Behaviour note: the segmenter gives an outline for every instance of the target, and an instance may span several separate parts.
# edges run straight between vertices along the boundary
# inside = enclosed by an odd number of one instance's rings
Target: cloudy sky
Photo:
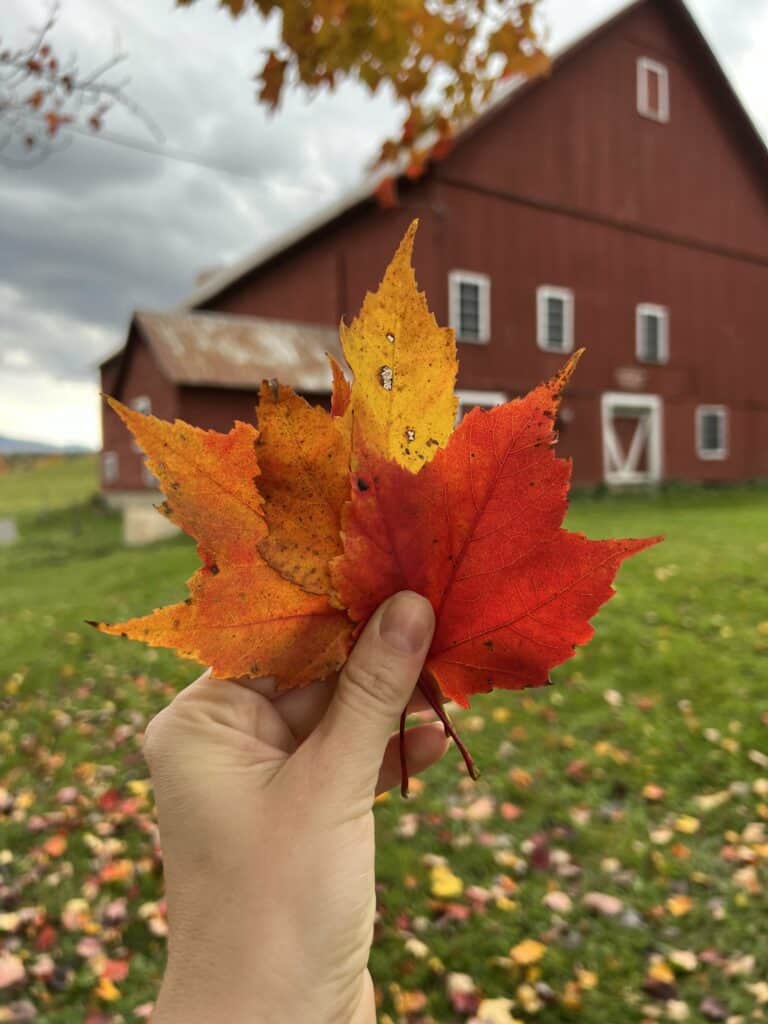
[[[65,52],[77,51],[84,69],[97,65],[111,52],[115,31],[129,58],[123,66],[133,79],[127,91],[163,130],[162,155],[146,153],[108,140],[114,136],[151,144],[151,137],[141,123],[116,115],[101,138],[80,137],[39,165],[16,170],[0,164],[0,435],[59,443],[100,444],[95,366],[121,344],[133,308],[161,309],[177,303],[192,291],[198,272],[236,260],[357,183],[381,141],[397,129],[400,113],[386,95],[372,100],[354,85],[310,101],[300,94],[291,95],[277,116],[269,117],[254,104],[251,79],[271,30],[254,19],[234,22],[210,0],[179,12],[170,0],[63,0],[54,42]],[[768,0],[689,0],[689,5],[754,120],[768,139]],[[623,6],[619,0],[543,0],[552,46],[557,48]],[[50,8],[47,0],[1,0],[0,38],[5,45],[21,44]]]

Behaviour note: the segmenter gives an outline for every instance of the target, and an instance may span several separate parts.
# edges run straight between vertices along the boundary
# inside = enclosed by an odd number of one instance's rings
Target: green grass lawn
[[[649,1020],[750,1020],[768,998],[768,900],[765,893],[768,843],[768,491],[744,489],[574,500],[567,525],[597,537],[666,534],[667,541],[624,566],[615,599],[599,614],[594,642],[554,673],[556,685],[543,691],[486,695],[454,718],[483,773],[473,784],[453,750],[408,803],[394,792],[377,804],[379,910],[372,969],[381,993],[381,1021],[450,1023],[470,1020],[480,1000],[500,1000],[490,1020],[616,1024]],[[98,1024],[145,1019],[156,990],[164,958],[165,923],[151,803],[138,744],[144,724],[196,670],[169,653],[98,635],[83,620],[131,615],[181,597],[197,556],[184,538],[129,552],[119,546],[119,519],[86,500],[94,482],[75,463],[35,502],[33,475],[0,477],[0,515],[18,514],[22,542],[0,552],[0,946],[0,979],[22,965],[27,977],[0,989],[0,1020],[32,1019],[30,1004],[46,1024],[82,1024],[89,1008]]]
[[[67,508],[86,499],[97,490],[97,456],[87,454],[73,457],[57,456],[16,458],[8,461],[12,471],[0,476],[0,516],[15,516],[21,513]]]

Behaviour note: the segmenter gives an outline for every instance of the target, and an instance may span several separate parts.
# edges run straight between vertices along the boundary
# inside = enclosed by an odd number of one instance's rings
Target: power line
[[[112,132],[105,131],[93,132],[76,125],[68,125],[63,128],[62,132],[79,135],[87,138],[106,142],[149,155],[177,162],[201,167],[210,170],[236,177],[253,180],[254,176],[253,172],[238,170],[206,160],[198,155],[179,149],[173,149],[156,144],[149,141],[144,141]]]

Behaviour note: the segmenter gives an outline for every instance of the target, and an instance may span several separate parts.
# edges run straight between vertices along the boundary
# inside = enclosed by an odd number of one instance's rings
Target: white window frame
[[[642,116],[660,123],[669,123],[670,117],[669,77],[668,67],[648,57],[640,57],[637,61],[637,112]],[[651,108],[649,100],[648,77],[651,73],[658,77],[658,110]]]
[[[115,483],[119,477],[119,454],[114,451],[102,451],[102,479],[105,484]]]
[[[697,406],[695,417],[696,448],[698,458],[705,461],[722,460],[727,459],[729,450],[729,424],[728,407],[724,405],[705,404]],[[703,449],[703,418],[707,415],[717,415],[721,420],[721,427],[722,447],[717,449]]]
[[[490,339],[490,291],[491,281],[489,275],[481,273],[462,270],[451,270],[449,274],[449,322],[454,331],[458,342],[470,344],[487,344]],[[460,283],[474,284],[478,286],[478,338],[463,337],[460,332]]]
[[[457,425],[466,413],[476,406],[485,409],[490,409],[507,402],[509,398],[505,392],[489,390],[457,389],[455,393],[458,399],[456,421]]]
[[[635,321],[635,350],[637,361],[645,365],[663,365],[669,362],[669,311],[668,307],[650,303],[640,303],[636,306]],[[659,321],[659,358],[655,360],[646,359],[642,351],[643,338],[642,325],[643,316],[655,316]]]
[[[547,285],[542,285],[537,288],[536,297],[536,318],[537,322],[536,335],[538,347],[544,351],[561,354],[573,352],[574,343],[574,297],[572,289],[559,286]],[[564,304],[563,332],[563,347],[557,347],[550,344],[547,332],[548,324],[548,310],[547,303],[550,298],[560,299]]]
[[[140,394],[131,399],[129,403],[131,409],[145,415],[150,415],[152,411],[152,405],[150,397],[145,394]]]

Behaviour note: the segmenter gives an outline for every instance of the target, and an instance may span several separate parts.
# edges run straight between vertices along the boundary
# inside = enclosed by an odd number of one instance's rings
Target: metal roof
[[[264,379],[275,378],[299,391],[314,393],[331,391],[331,375],[325,352],[343,361],[338,330],[324,326],[207,312],[185,313],[136,312],[134,320],[137,329],[147,342],[166,376],[178,385],[257,389]]]

